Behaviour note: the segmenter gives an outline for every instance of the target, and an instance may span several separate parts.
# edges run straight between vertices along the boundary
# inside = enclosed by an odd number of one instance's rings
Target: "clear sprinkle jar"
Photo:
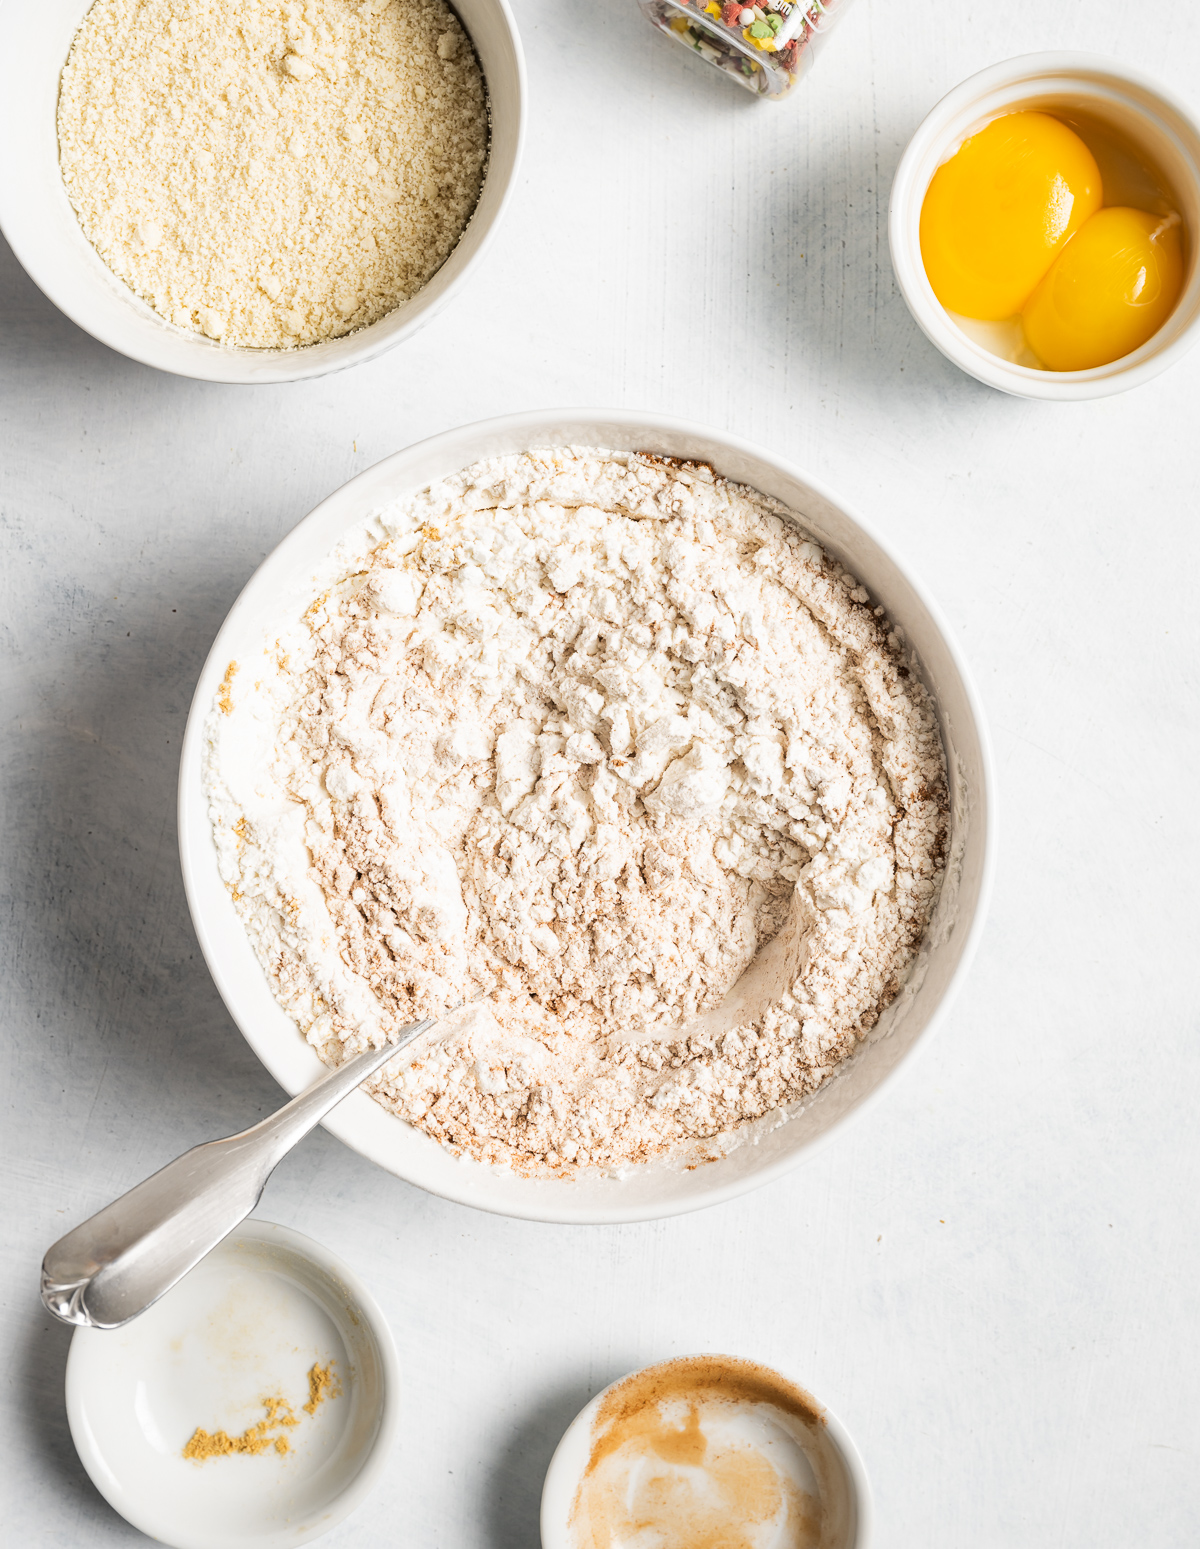
[[[639,0],[640,6],[653,25],[699,55],[756,95],[778,99],[786,96],[809,69],[829,32],[852,0],[770,0],[763,4],[741,4],[734,0]]]

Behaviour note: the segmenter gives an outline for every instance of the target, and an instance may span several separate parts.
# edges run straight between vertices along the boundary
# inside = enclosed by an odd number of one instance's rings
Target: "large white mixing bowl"
[[[84,234],[68,198],[60,170],[56,120],[60,75],[76,32],[93,0],[2,0],[0,14],[0,229],[28,274],[61,311],[101,342],[139,362],[187,377],[227,383],[274,383],[316,377],[377,357],[422,327],[459,291],[491,241],[515,184],[525,121],[525,69],[520,41],[507,0],[454,0],[454,6],[478,53],[488,90],[491,135],[488,168],[478,204],[457,246],[427,285],[410,300],[371,325],[343,337],[292,350],[232,348],[165,321],[108,268]]]
[[[352,1148],[404,1179],[445,1197],[511,1216],[572,1223],[627,1221],[658,1217],[718,1203],[776,1177],[815,1151],[844,1121],[876,1100],[892,1074],[945,1015],[980,935],[992,869],[993,837],[990,755],[973,685],[941,616],[884,541],[829,492],[798,469],[738,438],[678,421],[623,411],[559,411],[516,415],[457,429],[424,441],[377,464],[326,499],[264,561],[230,611],[200,676],[183,744],[179,796],[179,830],[184,883],[201,947],[225,1003],[252,1047],[288,1093],[297,1093],[321,1075],[323,1066],[274,997],[218,870],[203,782],[204,724],[228,664],[260,653],[282,597],[304,587],[322,559],[371,510],[480,459],[535,448],[581,445],[707,461],[722,475],[757,488],[795,511],[812,534],[849,567],[907,636],[937,707],[949,761],[952,811],[951,858],[942,898],[909,985],[854,1056],[791,1120],[692,1172],[663,1161],[612,1175],[530,1180],[459,1158],[358,1091],[332,1112],[325,1126]]]

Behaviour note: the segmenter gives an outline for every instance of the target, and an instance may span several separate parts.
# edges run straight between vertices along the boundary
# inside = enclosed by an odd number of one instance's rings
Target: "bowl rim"
[[[1136,88],[1180,120],[1200,142],[1200,123],[1183,100],[1148,73],[1114,56],[1085,51],[1053,50],[1017,56],[989,65],[956,85],[929,110],[909,140],[894,176],[889,200],[888,233],[893,272],[911,314],[929,341],[955,365],[981,382],[1013,396],[1042,401],[1075,402],[1110,396],[1144,384],[1177,363],[1200,338],[1200,312],[1167,344],[1155,347],[1154,337],[1119,361],[1081,371],[1053,372],[1004,361],[962,333],[935,296],[922,264],[912,259],[910,236],[915,229],[926,187],[916,188],[918,164],[947,122],[996,89],[1027,83],[1035,89],[1038,77],[1079,77],[1081,84],[1103,77]],[[1200,284],[1200,255],[1193,256],[1193,275],[1177,306]]]
[[[123,325],[94,316],[85,294],[82,299],[39,249],[38,220],[28,212],[18,177],[0,166],[0,231],[27,276],[58,310],[85,333],[129,360],[188,379],[238,386],[256,386],[313,380],[374,360],[410,338],[448,306],[474,276],[494,240],[517,189],[528,124],[528,78],[522,42],[509,0],[474,0],[493,10],[502,23],[514,73],[513,116],[506,128],[510,144],[507,170],[498,186],[495,203],[479,225],[480,209],[488,195],[494,167],[495,127],[492,118],[493,92],[487,72],[483,72],[488,92],[489,158],[479,198],[458,240],[437,271],[411,299],[357,332],[290,350],[226,346],[176,327],[159,316],[109,268],[84,235],[83,239],[111,285],[128,306],[161,326],[150,338],[126,336]],[[456,271],[442,279],[468,236],[475,245]],[[478,44],[454,0],[448,1],[478,52]],[[81,0],[80,26],[92,0]]]
[[[399,1432],[401,1377],[395,1339],[380,1306],[356,1273],[326,1246],[292,1228],[252,1216],[240,1223],[213,1251],[243,1242],[277,1246],[312,1264],[345,1292],[345,1302],[354,1316],[363,1318],[375,1339],[382,1371],[378,1426],[361,1465],[336,1496],[319,1508],[309,1523],[291,1521],[276,1531],[255,1536],[264,1549],[276,1549],[323,1535],[355,1510],[376,1486],[389,1461]],[[65,1400],[69,1429],[79,1458],[97,1490],[120,1516],[147,1535],[175,1549],[226,1549],[227,1535],[185,1526],[142,1503],[137,1493],[111,1471],[84,1413],[90,1378],[85,1353],[97,1339],[111,1338],[118,1331],[76,1327],[70,1344],[65,1374]]]
[[[540,1200],[500,1205],[474,1198],[469,1163],[458,1176],[462,1187],[443,1187],[400,1171],[362,1140],[349,1116],[355,1099],[373,1100],[358,1092],[334,1109],[321,1123],[347,1145],[410,1183],[455,1202],[514,1218],[569,1224],[625,1223],[687,1213],[725,1202],[779,1178],[812,1157],[852,1122],[871,1110],[901,1071],[943,1023],[970,968],[984,929],[996,864],[995,772],[987,726],[973,677],[944,616],[911,571],[877,530],[825,484],[790,461],[742,437],[690,421],[645,410],[580,408],[525,411],[451,428],[400,449],[337,488],[304,517],[254,571],[231,606],[200,671],[181,746],[177,814],[181,868],[186,896],[199,946],[227,1010],[254,1051],[286,1091],[300,1091],[280,1072],[283,1059],[273,1040],[240,1013],[240,994],[215,943],[201,894],[199,853],[211,862],[215,852],[202,781],[205,722],[211,706],[204,685],[229,657],[225,639],[239,623],[247,593],[266,566],[278,564],[305,545],[304,528],[320,522],[333,506],[354,502],[354,495],[407,461],[436,456],[468,439],[481,450],[452,466],[465,467],[485,454],[488,437],[521,438],[525,447],[538,447],[538,436],[585,425],[610,425],[636,432],[652,445],[654,436],[699,439],[766,465],[803,484],[841,514],[887,557],[929,615],[961,684],[980,754],[977,787],[972,790],[971,822],[982,827],[983,839],[977,898],[963,936],[961,919],[954,932],[963,943],[958,959],[921,1032],[882,1077],[827,1129],[744,1176],[698,1188],[688,1198],[615,1206],[569,1203],[565,1188],[550,1207]],[[379,502],[358,498],[356,523]]]
[[[672,1356],[637,1368],[613,1380],[582,1407],[564,1431],[547,1467],[540,1499],[539,1522],[541,1549],[574,1549],[562,1524],[566,1521],[581,1474],[572,1467],[571,1454],[579,1444],[581,1434],[588,1430],[603,1400],[616,1387],[633,1377],[691,1359],[753,1360],[748,1357],[731,1357],[728,1352],[702,1351]],[[851,1435],[835,1413],[817,1399],[823,1425],[843,1463],[854,1497],[856,1528],[854,1539],[844,1549],[869,1549],[874,1539],[875,1519],[873,1494],[863,1459]],[[756,1359],[752,1362],[813,1397],[807,1388],[789,1373]]]

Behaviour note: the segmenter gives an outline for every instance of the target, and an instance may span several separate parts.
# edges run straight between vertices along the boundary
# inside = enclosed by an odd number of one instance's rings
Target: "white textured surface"
[[[835,1408],[863,1450],[887,1546],[1194,1545],[1200,1537],[1195,1331],[1200,1312],[1194,877],[1199,862],[1195,421],[1200,355],[1133,395],[1062,409],[1007,400],[963,377],[920,337],[894,287],[884,245],[887,186],[905,140],[937,96],[984,63],[1038,47],[1119,47],[1193,99],[1200,70],[1200,16],[1175,0],[1149,0],[1134,17],[1114,0],[918,7],[862,0],[792,105],[757,105],[651,34],[628,0],[519,0],[531,72],[531,136],[520,195],[483,271],[452,310],[395,353],[359,370],[301,386],[243,389],[191,384],[126,363],[61,320],[5,254],[0,263],[4,696],[0,1016],[7,1046],[3,1451],[12,1479],[5,1536],[30,1546],[137,1543],[82,1476],[65,1428],[60,1390],[67,1336],[38,1313],[36,1265],[49,1240],[188,1144],[250,1122],[280,1097],[233,1029],[198,958],[180,887],[173,816],[176,755],[192,685],[216,626],[257,561],[319,497],[393,448],[451,424],[515,408],[606,401],[685,415],[777,442],[886,529],[939,597],[974,664],[995,735],[1003,828],[992,924],[952,1022],[878,1110],[790,1180],[693,1218],[622,1228],[556,1228],[488,1218],[410,1190],[319,1133],[281,1167],[259,1212],[322,1239],[362,1274],[394,1321],[410,1394],[393,1478],[327,1543],[517,1549],[536,1544],[536,1494],[556,1436],[591,1393],[632,1365],[693,1349],[720,1348],[783,1364]]]

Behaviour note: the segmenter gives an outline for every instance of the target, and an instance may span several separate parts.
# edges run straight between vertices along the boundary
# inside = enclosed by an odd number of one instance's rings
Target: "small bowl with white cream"
[[[336,1525],[366,1497],[387,1465],[398,1427],[399,1374],[394,1342],[380,1308],[348,1268],[319,1244],[285,1227],[248,1219],[191,1273],[142,1315],[117,1331],[78,1327],[73,1338],[66,1373],[67,1412],[73,1440],[89,1476],[116,1511],[149,1536],[176,1549],[277,1549],[310,1541]]]
[[[66,315],[102,342],[143,364],[203,380],[248,384],[301,380],[372,359],[412,334],[457,294],[488,248],[514,186],[526,115],[522,47],[506,0],[409,0],[404,6],[355,6],[332,0],[254,6],[163,0],[132,8],[107,0],[54,0],[48,6],[6,13],[0,56],[0,121],[7,143],[23,148],[0,168],[0,227],[28,274]]]
[[[1085,53],[1048,53],[1018,57],[990,67],[957,86],[924,119],[905,151],[892,185],[889,220],[890,251],[897,281],[916,322],[942,353],[977,380],[1017,396],[1058,402],[1101,398],[1141,384],[1176,362],[1200,335],[1200,124],[1184,104],[1124,61]]]
[[[872,1539],[872,1504],[867,1476],[854,1443],[835,1417],[795,1382],[768,1367],[743,1359],[716,1354],[678,1358],[637,1371],[605,1389],[582,1410],[562,1438],[546,1475],[541,1504],[541,1549],[615,1549],[627,1543],[739,1545],[746,1549],[867,1549]]]

